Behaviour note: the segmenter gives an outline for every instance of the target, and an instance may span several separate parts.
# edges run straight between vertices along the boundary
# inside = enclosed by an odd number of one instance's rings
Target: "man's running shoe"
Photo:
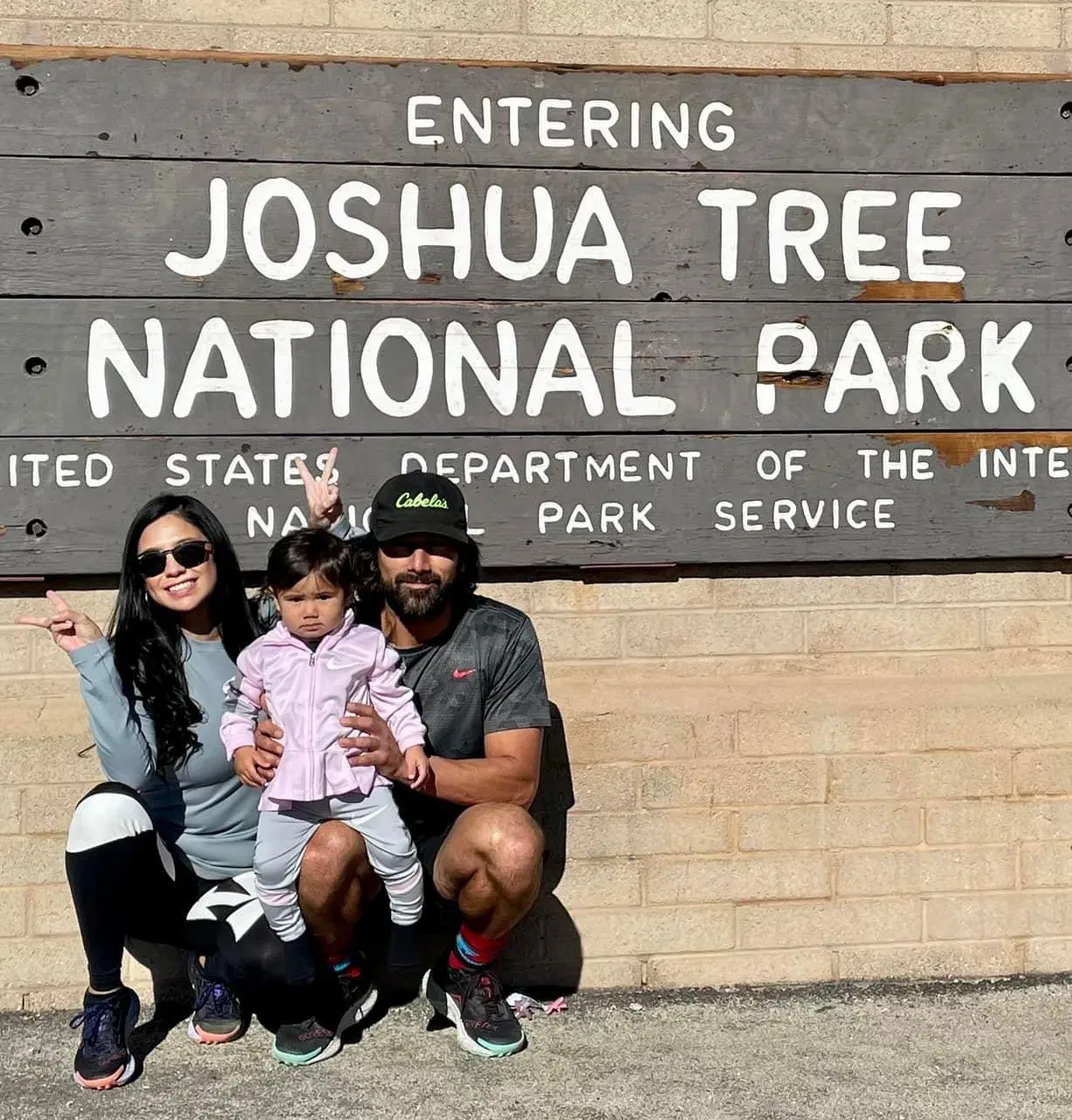
[[[478,1057],[501,1057],[517,1053],[525,1044],[525,1035],[513,1011],[507,1003],[498,977],[489,969],[455,969],[444,956],[424,977],[421,990],[435,1011],[455,1024],[458,1042],[463,1050]]]
[[[139,1017],[140,1005],[137,993],[123,986],[116,992],[104,997],[96,997],[87,992],[84,1001],[83,1010],[71,1019],[70,1025],[73,1029],[82,1028],[82,1040],[75,1057],[74,1080],[83,1088],[95,1090],[108,1090],[125,1084],[135,1075],[136,1061],[129,1049],[128,1038]]]
[[[338,1032],[322,1024],[315,1015],[298,1022],[284,1023],[277,1032],[271,1049],[272,1057],[286,1065],[303,1066],[326,1060],[338,1052],[342,1044]]]
[[[231,1041],[242,1032],[244,1025],[242,1010],[237,996],[227,985],[206,976],[196,956],[191,956],[190,977],[195,990],[195,1007],[187,1032],[192,1040],[201,1044],[217,1045]]]
[[[336,974],[341,1000],[341,1011],[335,1033],[341,1038],[344,1033],[361,1024],[371,1013],[378,999],[378,991],[368,978],[365,963],[361,960],[361,970],[357,975],[343,974]]]
[[[295,1066],[309,1065],[332,1058],[341,1048],[343,1035],[366,1020],[377,1002],[378,992],[368,978],[365,969],[361,968],[359,972],[334,974],[334,984],[329,980],[325,982],[331,986],[329,1005],[331,1010],[322,1007],[319,1013],[296,1022],[284,1023],[277,1032],[272,1049],[272,1057],[285,1064]],[[312,997],[317,1002],[323,1003],[325,993],[322,989]],[[336,1022],[334,1029],[327,1026],[326,1022]]]

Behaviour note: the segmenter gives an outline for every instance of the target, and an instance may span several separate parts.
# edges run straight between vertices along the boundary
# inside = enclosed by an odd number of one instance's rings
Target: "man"
[[[541,655],[531,620],[510,606],[475,594],[480,554],[468,532],[463,494],[450,479],[421,472],[388,479],[373,499],[369,534],[362,536],[344,520],[338,488],[331,483],[336,454],[333,450],[319,479],[302,466],[312,524],[329,527],[354,543],[364,622],[379,626],[403,663],[403,681],[412,689],[427,730],[432,773],[427,796],[395,786],[402,815],[411,831],[431,886],[426,906],[440,906],[452,913],[457,931],[453,948],[425,975],[421,988],[435,1010],[454,1023],[461,1048],[480,1057],[509,1055],[523,1048],[525,1035],[506,1000],[494,967],[509,935],[532,906],[539,892],[544,846],[542,833],[528,811],[537,790],[543,731],[551,723]],[[322,825],[305,853],[298,887],[303,914],[329,960],[346,958],[361,909],[378,888],[359,835],[338,821]],[[344,724],[365,734],[342,742],[355,750],[354,765],[373,765],[390,779],[401,774],[402,756],[387,726],[371,707],[354,705]],[[279,759],[278,729],[264,724],[257,738],[257,764],[268,777]]]

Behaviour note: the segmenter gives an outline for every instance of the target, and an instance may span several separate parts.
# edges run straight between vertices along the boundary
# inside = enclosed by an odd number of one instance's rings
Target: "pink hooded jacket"
[[[283,754],[275,775],[267,785],[260,801],[261,811],[357,792],[367,795],[374,785],[389,783],[371,767],[353,767],[337,740],[351,733],[339,723],[349,702],[369,704],[387,721],[401,750],[425,744],[425,728],[414,706],[412,690],[402,684],[400,661],[379,630],[356,622],[350,610],[339,628],[323,638],[314,652],[280,623],[245,649],[237,658],[238,673],[227,683],[220,735],[229,760],[240,747],[251,746],[262,694],[266,694],[269,717],[283,729]]]

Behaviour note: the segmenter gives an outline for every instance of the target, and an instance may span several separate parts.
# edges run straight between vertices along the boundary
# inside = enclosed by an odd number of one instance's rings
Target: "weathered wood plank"
[[[929,237],[951,239],[948,251],[928,253],[922,263],[963,269],[963,282],[940,284],[942,299],[993,300],[1072,300],[1072,250],[1064,239],[1070,224],[1067,183],[1063,178],[773,175],[479,170],[119,161],[0,159],[0,294],[189,297],[519,299],[785,299],[838,300],[927,299],[930,291],[907,249],[913,192],[949,192],[960,204],[933,198],[916,224]],[[800,203],[786,191],[817,194],[826,212],[814,221],[827,232],[814,245],[814,263],[803,264],[795,249],[771,249],[769,218],[772,198]],[[873,196],[862,212],[860,230],[886,238],[885,247],[861,256],[863,266],[886,265],[898,283],[848,279],[842,235],[842,204],[848,191],[889,191],[891,206]],[[210,182],[225,181],[229,214],[226,252],[181,274],[166,264],[172,251],[201,260],[210,249]],[[739,211],[738,252],[724,251],[721,211],[698,200],[701,191],[750,190],[757,201]],[[381,232],[344,232],[329,218],[330,196],[351,180],[375,188],[379,203],[351,199],[348,212]],[[296,202],[278,198],[268,203],[254,239],[242,237],[249,196],[258,183],[285,177]],[[441,245],[416,247],[415,229],[454,226],[455,206],[462,249]],[[586,259],[566,250],[572,229],[576,243],[619,245],[618,260]],[[595,208],[603,198],[619,235],[577,212],[585,198]],[[538,252],[535,189],[544,188],[547,239]],[[795,208],[779,224],[795,231],[813,226],[811,211]],[[527,276],[502,264],[491,266],[497,248],[515,263],[536,259]],[[501,215],[484,220],[487,198],[501,198]],[[368,263],[361,277],[344,281],[339,269]],[[300,241],[295,205],[304,209],[308,238]],[[274,262],[287,264],[286,274],[269,278]],[[407,183],[411,185],[412,211],[404,212]]]
[[[0,120],[0,150],[17,155],[106,156],[350,162],[356,152],[367,162],[526,166],[752,170],[919,172],[1071,172],[1070,124],[1060,113],[1069,96],[1065,82],[986,82],[940,85],[919,80],[694,73],[555,72],[549,67],[464,66],[418,62],[405,64],[176,61],[159,62],[115,57],[107,60],[50,60],[9,70]],[[477,140],[466,125],[461,144],[455,138],[451,109],[457,96],[482,120],[482,98],[489,98],[492,127],[488,143]],[[685,149],[664,131],[659,149],[650,140],[652,103],[659,103],[680,126],[680,104],[691,110]],[[435,123],[421,134],[443,138],[437,146],[414,145],[409,140],[407,108],[411,96],[439,96],[443,104],[419,109]],[[589,119],[604,120],[616,111],[615,148],[596,130],[585,144],[585,103],[608,102],[613,108],[588,109]],[[518,107],[517,143],[511,143],[509,109],[498,105],[502,98],[525,98],[532,104]],[[706,105],[722,103],[733,111],[708,113],[709,145],[701,142],[696,124]],[[575,141],[570,147],[540,144],[540,103],[547,123],[564,125],[561,131],[545,131],[545,139]],[[635,146],[630,131],[634,102],[642,125]],[[732,128],[733,143],[722,151],[711,148],[724,142],[724,126]]]
[[[1055,556],[1067,553],[1070,524],[1068,472],[1072,469],[1072,432],[995,434],[742,436],[738,437],[385,437],[341,440],[341,485],[359,519],[379,482],[400,469],[425,465],[461,479],[470,505],[470,516],[490,565],[543,565],[809,561]],[[123,438],[99,440],[9,439],[0,443],[0,573],[45,574],[113,572],[125,525],[137,507],[152,494],[173,487],[198,494],[211,504],[233,534],[246,567],[259,568],[273,536],[298,525],[304,494],[287,454],[322,456],[330,445],[320,438],[180,439]],[[1008,468],[994,478],[994,448],[999,448]],[[988,477],[981,477],[979,462],[985,451]]]
[[[1072,306],[1053,304],[802,304],[600,303],[509,304],[214,300],[53,300],[0,298],[0,435],[58,436],[252,434],[371,435],[391,433],[686,432],[1051,428],[1072,429],[1072,390],[1067,364],[1072,356]],[[816,359],[803,371],[782,374],[770,358],[758,370],[763,328],[780,322],[814,340]],[[871,365],[862,351],[849,366],[838,358],[850,337],[875,340],[882,376],[870,387],[854,387]],[[382,326],[414,332],[424,356],[420,370],[414,345],[395,335],[372,359]],[[785,337],[766,352],[788,366],[802,354],[803,341]],[[928,376],[923,362],[944,359],[962,348],[964,360],[949,374]],[[237,361],[204,351],[208,337],[232,341]],[[274,321],[280,334],[304,335],[283,348],[265,336]],[[1008,362],[993,356],[993,341],[1008,339]],[[475,352],[489,365],[482,382],[470,364]],[[116,372],[125,352],[138,373]],[[221,392],[219,379],[224,377],[230,368],[233,392]],[[759,404],[774,393],[774,410],[763,413]]]

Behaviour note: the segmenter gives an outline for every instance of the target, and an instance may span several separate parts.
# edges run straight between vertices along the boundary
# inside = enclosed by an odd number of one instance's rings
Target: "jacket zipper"
[[[316,658],[323,646],[323,641],[316,651],[309,651],[309,663],[311,674],[310,699],[308,721],[308,742],[313,742],[314,721],[316,692]],[[298,639],[288,634],[289,641],[283,644],[297,643]]]
[[[308,724],[308,734],[306,742],[311,747],[313,743],[315,705],[316,685],[317,674],[316,673],[316,651],[310,651],[309,660],[311,671],[310,702]]]

